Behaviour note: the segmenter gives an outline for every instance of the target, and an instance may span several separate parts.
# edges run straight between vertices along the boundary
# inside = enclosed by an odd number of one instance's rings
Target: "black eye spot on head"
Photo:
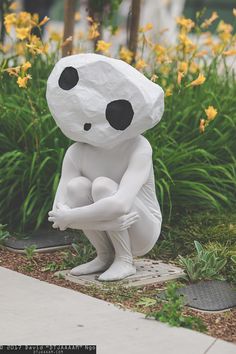
[[[134,112],[132,106],[130,102],[126,100],[117,100],[110,102],[107,106],[105,114],[106,114],[106,118],[111,126],[115,129],[118,130],[125,130],[131,123],[133,118]]]
[[[58,83],[60,88],[64,90],[69,90],[76,86],[79,80],[79,76],[77,71],[75,68],[71,67],[66,67],[61,74]]]

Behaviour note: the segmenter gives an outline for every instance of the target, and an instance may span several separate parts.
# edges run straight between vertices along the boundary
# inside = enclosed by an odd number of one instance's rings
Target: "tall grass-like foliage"
[[[6,72],[1,75],[0,86],[1,93],[0,100],[0,119],[1,123],[0,142],[1,149],[0,164],[0,179],[1,183],[0,196],[0,202],[1,220],[5,220],[11,228],[21,230],[25,227],[30,228],[34,228],[40,225],[45,221],[47,214],[51,207],[53,198],[60,178],[61,165],[65,151],[71,142],[61,133],[55,124],[48,110],[45,96],[46,88],[46,80],[53,65],[38,59],[33,68],[35,77],[29,90],[19,90],[16,83],[11,80]]]
[[[219,209],[233,206],[236,195],[236,114],[235,107],[236,87],[234,73],[227,68],[225,57],[235,54],[232,48],[236,41],[232,26],[220,21],[217,27],[217,41],[206,30],[218,16],[214,13],[211,18],[200,23],[199,17],[196,22],[183,18],[177,19],[180,31],[176,46],[167,48],[151,39],[148,34],[152,27],[151,23],[140,29],[139,48],[135,64],[137,68],[163,87],[166,95],[165,110],[162,122],[145,134],[152,144],[157,194],[166,219],[181,209]],[[0,139],[0,184],[0,223],[7,224],[9,228],[19,230],[36,228],[46,222],[48,212],[51,208],[55,192],[59,181],[62,161],[66,150],[71,143],[58,129],[48,110],[45,95],[47,78],[58,57],[62,41],[58,33],[50,33],[48,43],[44,43],[31,33],[34,26],[39,28],[49,20],[39,21],[37,15],[31,15],[24,12],[15,13],[10,10],[4,21],[8,36],[15,30],[15,38],[9,48],[0,43],[1,58],[0,63],[0,122],[1,126]],[[76,51],[81,52],[87,39],[92,40],[99,35],[97,24],[89,17],[89,33],[80,38]],[[109,55],[110,43],[100,40],[95,50]],[[127,48],[122,47],[119,54],[120,58],[130,63],[133,55]],[[207,48],[193,43],[189,36],[193,31],[198,42],[203,43],[207,40]],[[202,33],[205,39],[199,40]]]
[[[236,188],[236,115],[235,104],[236,86],[235,77],[225,72],[218,75],[216,65],[210,72],[203,86],[185,89],[175,88],[172,95],[166,98],[165,113],[161,123],[146,134],[153,147],[153,155],[156,179],[156,189],[162,206],[169,214],[173,208],[192,208],[196,209],[230,207],[235,206]],[[218,116],[202,134],[199,133],[199,122],[204,111],[209,104],[213,104],[219,112]],[[170,83],[173,78],[169,77]]]

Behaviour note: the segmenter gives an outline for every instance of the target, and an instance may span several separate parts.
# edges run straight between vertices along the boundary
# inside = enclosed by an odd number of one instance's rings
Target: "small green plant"
[[[219,242],[209,242],[204,246],[207,251],[213,251],[218,257],[227,259],[228,260],[232,260],[232,256],[236,256],[236,244],[231,244],[228,242],[222,244]]]
[[[60,269],[60,266],[55,262],[49,262],[45,267],[41,268],[41,271],[44,272],[50,271],[52,272],[56,271]]]
[[[27,272],[31,272],[35,270],[35,265],[32,263],[28,264],[23,267],[23,270]]]
[[[145,307],[153,306],[156,305],[157,301],[156,299],[146,297],[142,297],[136,304],[137,305]]]
[[[5,229],[5,228],[7,225],[0,224],[0,245],[3,245],[5,241],[10,235],[8,231],[6,230]]]
[[[57,276],[59,280],[60,279],[64,280],[65,278],[65,276],[61,273],[60,272]]]
[[[201,280],[212,280],[210,279],[224,280],[224,277],[220,273],[227,263],[227,259],[217,256],[216,252],[207,250],[203,248],[203,247],[198,241],[194,241],[195,248],[198,253],[193,257],[187,257],[179,256],[179,263],[184,269],[186,273],[186,278],[192,282],[195,282]]]
[[[87,243],[81,244],[83,243],[73,243],[72,245],[73,251],[70,250],[64,253],[64,257],[62,267],[62,269],[66,269],[74,267],[87,262],[94,258],[95,252],[95,251],[91,244],[85,241]]]
[[[234,256],[231,256],[230,261],[232,262],[230,262],[227,274],[227,279],[232,283],[235,285],[236,285],[236,255],[232,255]]]
[[[32,245],[27,247],[24,249],[24,251],[28,260],[31,261],[32,261],[36,252],[36,245]]]
[[[233,255],[231,258],[232,262],[236,265],[236,255]]]
[[[207,329],[201,319],[195,316],[189,316],[183,315],[184,304],[183,303],[183,298],[176,292],[179,286],[175,283],[169,283],[165,292],[167,302],[163,304],[161,309],[155,312],[151,312],[146,315],[146,317],[152,317],[156,320],[167,323],[172,326],[181,327],[197,330],[203,332]],[[147,306],[150,306],[150,302],[151,301],[147,302]]]

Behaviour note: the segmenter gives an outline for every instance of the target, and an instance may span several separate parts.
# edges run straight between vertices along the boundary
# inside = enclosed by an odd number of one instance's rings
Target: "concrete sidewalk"
[[[0,267],[0,344],[12,345],[29,344],[78,344],[97,344],[97,354],[142,354],[146,353],[165,354],[236,354],[236,345],[196,332],[181,328],[173,328],[151,319],[145,319],[144,315],[126,310],[122,310],[106,302],[75,291],[49,284],[7,269]]]

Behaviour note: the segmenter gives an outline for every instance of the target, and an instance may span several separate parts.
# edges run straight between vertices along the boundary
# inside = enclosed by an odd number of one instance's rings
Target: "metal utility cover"
[[[78,233],[73,232],[53,230],[42,229],[33,232],[28,235],[24,238],[19,239],[15,237],[10,237],[4,242],[4,246],[8,249],[15,252],[22,253],[26,247],[34,245],[36,246],[36,251],[47,251],[54,250],[66,247],[76,240],[78,237]]]
[[[201,281],[197,283],[188,285],[185,287],[177,289],[177,292],[184,297],[184,304],[187,306],[204,311],[222,311],[236,306],[236,288],[229,283],[225,281],[213,280],[207,281]],[[165,292],[161,292],[158,296],[159,298],[166,299]]]

